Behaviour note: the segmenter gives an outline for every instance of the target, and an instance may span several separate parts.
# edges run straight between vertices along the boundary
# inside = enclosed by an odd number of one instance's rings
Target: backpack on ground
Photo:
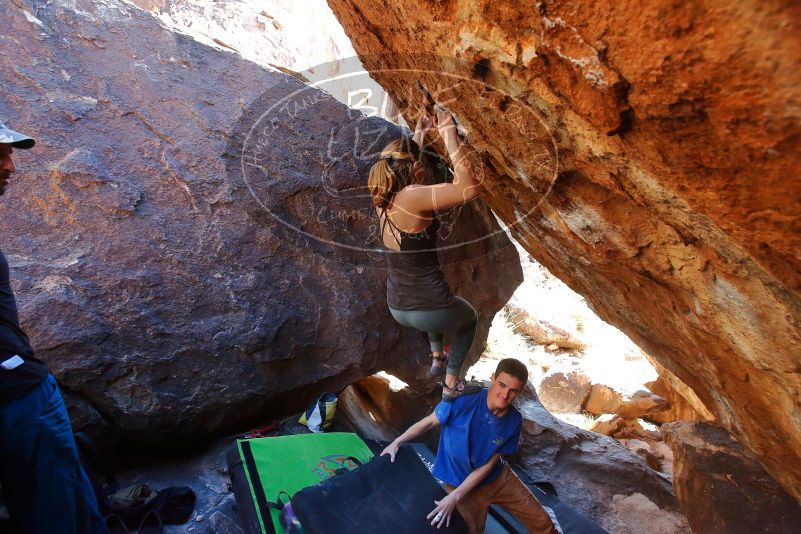
[[[333,421],[337,404],[337,396],[330,392],[326,392],[316,399],[313,405],[300,416],[299,421],[300,423],[307,426],[312,432],[317,433],[323,432],[329,428]]]
[[[74,434],[81,462],[94,490],[100,513],[108,521],[111,517],[116,522],[122,522],[126,528],[131,529],[140,525],[148,514],[157,514],[160,522],[166,524],[183,524],[189,519],[194,509],[196,498],[194,491],[188,487],[171,487],[160,490],[153,489],[150,485],[141,483],[120,488],[115,475],[87,435],[81,432]]]

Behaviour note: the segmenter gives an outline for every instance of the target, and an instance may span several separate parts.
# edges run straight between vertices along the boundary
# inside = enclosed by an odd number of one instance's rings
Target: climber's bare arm
[[[449,112],[437,110],[437,129],[444,143],[453,167],[454,177],[452,182],[432,185],[414,185],[405,188],[396,195],[395,204],[400,208],[410,213],[423,214],[445,209],[468,202],[478,197],[481,192],[481,187],[467,155],[467,146],[459,139],[453,118]]]

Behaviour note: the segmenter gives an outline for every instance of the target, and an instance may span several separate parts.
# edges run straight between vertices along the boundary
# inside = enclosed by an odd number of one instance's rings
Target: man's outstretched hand
[[[380,456],[389,455],[391,463],[394,463],[399,447],[397,440],[396,440],[391,443],[381,452]]]
[[[444,524],[447,528],[449,525],[451,516],[456,506],[458,499],[453,493],[449,493],[446,497],[439,501],[435,501],[436,508],[427,515],[427,519],[431,519],[431,525],[440,528]]]

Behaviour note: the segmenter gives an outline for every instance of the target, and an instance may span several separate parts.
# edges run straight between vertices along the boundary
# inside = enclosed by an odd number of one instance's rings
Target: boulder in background
[[[674,470],[673,483],[674,491],[694,533],[701,534],[717,534],[723,532],[734,534],[752,534],[756,532],[796,533],[801,523],[801,507],[763,468],[752,453],[740,444],[724,429],[701,422],[681,421],[662,425],[662,435],[674,454]]]

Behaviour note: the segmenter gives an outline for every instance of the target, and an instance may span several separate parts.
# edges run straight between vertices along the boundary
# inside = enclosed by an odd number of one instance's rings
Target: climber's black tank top
[[[407,233],[402,231],[392,222],[384,211],[382,215],[381,236],[383,240],[385,225],[389,225],[393,234],[400,245],[400,251],[391,251],[388,256],[387,302],[390,307],[400,310],[415,310],[438,309],[450,305],[453,297],[440,266],[437,250],[437,235],[440,225],[436,215],[426,229],[418,233]]]

